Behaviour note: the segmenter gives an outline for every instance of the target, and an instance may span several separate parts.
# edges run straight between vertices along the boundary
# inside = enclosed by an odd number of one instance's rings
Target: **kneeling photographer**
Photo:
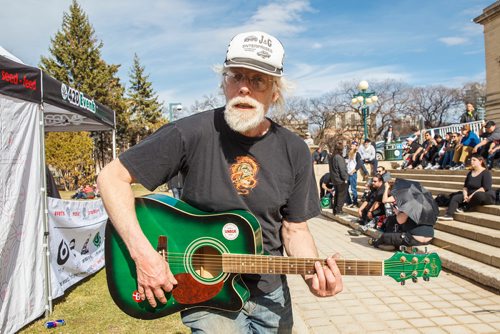
[[[386,205],[392,205],[393,211],[393,215],[388,216],[386,222],[385,231],[379,238],[370,240],[369,243],[377,248],[382,248],[386,250],[390,250],[397,249],[401,246],[415,246],[426,245],[430,243],[434,236],[434,230],[433,225],[424,224],[415,221],[409,217],[408,213],[402,211],[399,207],[403,205],[398,206],[395,197],[388,194],[392,186],[386,181],[382,202]],[[387,213],[391,210],[386,210],[386,215]]]

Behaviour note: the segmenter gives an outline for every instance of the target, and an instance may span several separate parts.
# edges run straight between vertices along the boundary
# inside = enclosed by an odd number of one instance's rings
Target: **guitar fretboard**
[[[318,261],[324,265],[326,265],[325,259],[307,258],[301,258],[274,256],[258,255],[223,254],[222,259],[223,271],[231,273],[254,274],[296,274],[305,275],[315,273],[314,263]],[[383,265],[382,261],[339,260],[335,260],[338,266],[342,275],[373,276],[379,276],[383,275]]]

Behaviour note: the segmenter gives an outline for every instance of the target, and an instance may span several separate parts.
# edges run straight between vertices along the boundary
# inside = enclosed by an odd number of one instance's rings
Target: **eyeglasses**
[[[255,75],[250,78],[245,75],[241,73],[227,72],[223,73],[225,85],[237,85],[244,81],[248,81],[251,88],[258,92],[262,92],[268,89],[273,82],[271,78],[259,75]]]

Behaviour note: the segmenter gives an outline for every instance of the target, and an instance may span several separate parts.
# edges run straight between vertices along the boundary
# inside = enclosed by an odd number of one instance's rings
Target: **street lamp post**
[[[353,95],[353,99],[351,101],[352,105],[360,107],[362,112],[364,131],[364,139],[368,139],[367,118],[369,114],[369,105],[378,101],[378,98],[373,91],[371,92],[368,91],[369,86],[367,81],[363,80],[358,84],[358,88],[359,92]]]
[[[183,107],[181,103],[175,102],[177,103],[169,103],[169,109],[168,107],[169,113],[169,122],[172,122],[173,120],[174,110],[177,111],[181,111]]]

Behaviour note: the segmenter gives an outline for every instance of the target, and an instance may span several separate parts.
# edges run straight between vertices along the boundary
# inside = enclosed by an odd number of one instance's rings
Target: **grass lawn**
[[[66,291],[65,295],[54,301],[54,312],[48,319],[42,318],[32,323],[19,332],[23,334],[32,333],[69,333],[73,334],[106,333],[189,333],[188,329],[182,324],[179,314],[173,315],[155,320],[139,320],[131,317],[122,312],[114,303],[108,291],[106,280],[106,274],[104,268],[100,272],[80,282]],[[52,329],[45,329],[44,325],[45,321],[60,319],[66,320],[66,325]],[[151,193],[139,185],[133,185],[134,193],[138,196]],[[61,192],[62,198],[69,198],[75,192]]]

